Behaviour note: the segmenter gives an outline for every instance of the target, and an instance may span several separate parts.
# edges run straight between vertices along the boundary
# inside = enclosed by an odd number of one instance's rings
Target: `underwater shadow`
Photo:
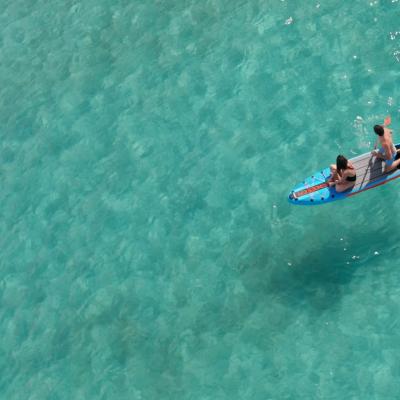
[[[255,256],[254,262],[248,263],[254,267],[248,267],[242,277],[242,284],[250,291],[263,291],[266,302],[280,303],[291,308],[307,308],[316,313],[322,313],[336,306],[346,292],[349,285],[357,274],[357,279],[364,279],[360,269],[371,265],[375,256],[370,244],[374,242],[374,249],[381,249],[394,245],[395,239],[388,240],[384,235],[379,235],[380,227],[370,227],[365,231],[358,229],[352,229],[347,232],[348,239],[338,240],[335,233],[335,240],[322,242],[314,240],[299,247],[298,243],[294,243],[289,262],[278,256],[271,257],[271,253]]]
[[[397,240],[395,237],[389,238],[382,233],[382,226],[371,226],[359,229],[355,228],[347,231],[347,239],[339,241],[310,245],[310,249],[296,260],[291,268],[285,268],[285,272],[274,270],[269,288],[272,293],[280,293],[280,299],[294,306],[308,306],[318,312],[323,312],[333,307],[340,301],[344,294],[348,293],[347,288],[356,276],[358,280],[363,280],[365,276],[361,269],[373,267],[377,260],[374,250],[378,249],[383,251],[396,245]],[[276,284],[282,281],[283,276],[285,284]]]
[[[326,245],[319,245],[316,249],[313,243],[313,248],[293,261],[291,266],[283,268],[274,268],[271,275],[268,288],[268,292],[275,300],[289,305],[293,308],[300,307],[311,307],[314,311],[322,312],[335,306],[340,300],[343,294],[343,288],[351,282],[358,267],[361,263],[358,258],[352,260],[350,250],[343,250],[345,247],[338,248],[338,246]]]

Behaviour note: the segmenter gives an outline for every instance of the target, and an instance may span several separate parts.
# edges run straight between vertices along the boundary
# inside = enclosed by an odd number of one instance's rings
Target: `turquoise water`
[[[12,399],[396,399],[400,390],[400,353],[399,185],[397,181],[339,203],[307,208],[290,206],[285,199],[290,189],[305,176],[333,161],[339,152],[349,156],[368,151],[374,139],[372,127],[390,113],[395,136],[400,143],[399,103],[400,47],[400,1],[226,1],[70,1],[18,0],[0,3],[0,184],[1,307],[0,312],[0,398]]]

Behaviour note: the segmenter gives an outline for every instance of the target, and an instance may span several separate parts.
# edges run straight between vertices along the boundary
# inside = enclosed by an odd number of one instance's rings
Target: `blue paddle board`
[[[289,202],[298,205],[318,205],[344,199],[355,195],[384,184],[400,177],[400,170],[396,169],[388,173],[384,173],[384,162],[367,152],[350,160],[356,170],[357,178],[355,185],[350,189],[344,192],[337,192],[334,186],[329,188],[327,181],[331,175],[329,166],[316,172],[294,187],[288,197]],[[400,149],[400,144],[397,144],[395,148]]]

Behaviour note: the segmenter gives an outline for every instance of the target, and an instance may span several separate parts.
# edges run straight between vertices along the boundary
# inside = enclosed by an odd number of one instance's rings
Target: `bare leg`
[[[355,185],[355,182],[347,182],[349,183],[336,184],[335,188],[337,193],[343,192],[351,188]]]
[[[385,165],[385,172],[387,173],[392,171],[396,169],[400,164],[400,159],[398,159],[393,162],[391,166]]]
[[[337,173],[337,169],[335,164],[331,164],[330,166],[331,176],[328,180],[328,182],[333,182],[338,179],[339,179],[339,177]]]

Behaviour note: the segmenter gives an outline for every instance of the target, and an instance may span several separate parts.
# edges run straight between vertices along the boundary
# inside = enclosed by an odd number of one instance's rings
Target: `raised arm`
[[[392,117],[388,116],[384,119],[383,126],[385,127],[389,126],[391,123],[391,118]]]

